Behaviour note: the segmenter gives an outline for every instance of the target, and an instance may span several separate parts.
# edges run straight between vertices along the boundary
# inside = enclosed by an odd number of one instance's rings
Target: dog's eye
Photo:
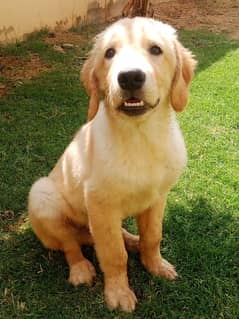
[[[106,50],[105,54],[105,58],[109,59],[113,58],[116,52],[117,51],[113,48],[110,48]]]
[[[154,45],[150,47],[149,52],[153,55],[158,55],[162,54],[162,51],[160,47],[156,45]]]

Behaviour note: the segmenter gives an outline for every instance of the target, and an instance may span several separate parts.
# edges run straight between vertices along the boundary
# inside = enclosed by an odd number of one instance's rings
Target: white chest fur
[[[90,184],[95,188],[99,187],[104,189],[104,195],[120,203],[124,211],[124,215],[134,214],[145,209],[154,203],[157,197],[168,192],[172,186],[176,183],[186,163],[186,152],[182,136],[174,115],[169,109],[162,110],[160,114],[155,114],[145,121],[137,123],[134,119],[124,123],[124,119],[118,120],[114,123],[110,122],[104,110],[102,107],[91,128],[92,132],[94,154],[91,169],[91,173]]]

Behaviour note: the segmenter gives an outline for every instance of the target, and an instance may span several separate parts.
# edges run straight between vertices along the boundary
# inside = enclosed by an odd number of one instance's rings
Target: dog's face
[[[106,106],[119,115],[139,117],[159,107],[163,103],[171,104],[176,111],[181,111],[187,103],[189,84],[193,76],[193,73],[196,63],[191,54],[188,50],[181,46],[177,39],[174,29],[170,26],[152,19],[142,18],[138,17],[133,19],[123,19],[118,21],[108,28],[97,37],[89,58],[84,65],[82,71],[82,80],[91,97],[89,112],[89,120],[93,118],[97,111],[99,102],[99,97],[104,98]]]

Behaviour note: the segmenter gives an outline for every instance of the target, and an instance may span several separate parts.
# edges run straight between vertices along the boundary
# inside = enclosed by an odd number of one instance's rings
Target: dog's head
[[[90,53],[89,57],[83,66],[81,74],[81,78],[90,96],[90,102],[88,114],[88,120],[91,120],[97,112],[100,98],[105,99],[105,104],[111,111],[130,116],[140,116],[157,108],[163,103],[171,104],[175,111],[182,111],[188,100],[189,85],[193,77],[194,70],[196,63],[190,51],[183,47],[177,39],[176,32],[171,26],[152,19],[137,17],[132,19],[126,18],[118,21],[109,27],[103,32],[96,37],[93,49]]]

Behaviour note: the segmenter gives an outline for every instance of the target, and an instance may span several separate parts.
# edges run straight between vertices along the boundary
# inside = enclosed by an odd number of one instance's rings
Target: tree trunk
[[[128,0],[126,4],[123,9],[122,14],[124,17],[129,16],[127,17],[142,16],[147,16],[148,14],[148,9],[152,7],[149,1],[150,0]],[[151,9],[150,16],[154,15],[153,14]]]

